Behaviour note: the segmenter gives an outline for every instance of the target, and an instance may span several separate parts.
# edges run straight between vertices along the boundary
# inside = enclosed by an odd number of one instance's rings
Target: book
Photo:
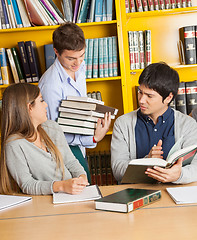
[[[144,48],[144,42],[143,31],[138,31],[138,36],[139,46],[139,50],[140,64],[140,69],[143,69],[145,66],[145,59],[144,55],[145,57]]]
[[[100,113],[95,111],[89,110],[82,110],[76,109],[65,107],[59,107],[59,112],[65,112],[78,114],[83,115],[96,117],[100,118],[104,118],[105,114],[104,113]],[[111,115],[111,119],[115,119],[115,115]]]
[[[147,67],[150,63],[151,65],[152,59],[151,55],[152,57],[151,42],[151,30],[145,30],[144,35],[145,33],[145,59],[146,65]]]
[[[0,0],[0,17],[1,29],[6,29],[6,25],[5,18],[3,10],[2,1]]]
[[[58,125],[63,129],[61,130],[65,133],[78,134],[83,135],[94,136],[94,131],[96,130],[89,128],[77,126],[73,126],[61,124]]]
[[[197,107],[197,81],[192,81],[188,82],[185,82],[186,95],[186,99],[187,111],[186,113],[189,115],[193,109]]]
[[[73,17],[73,21],[75,24],[77,20],[78,8],[79,10],[80,1],[83,1],[81,0],[76,0],[75,3],[74,12]]]
[[[27,83],[28,82],[32,82],[31,74],[30,69],[29,63],[26,50],[24,41],[20,41],[22,42],[18,42],[19,54],[21,62],[25,77]]]
[[[195,30],[195,26],[187,26],[179,29],[179,34],[181,42],[182,40],[184,51],[185,59],[185,63],[188,64],[195,64],[197,63],[196,54],[196,47]]]
[[[102,78],[104,77],[104,71],[103,56],[103,38],[99,38],[98,42],[99,41],[98,45],[99,47],[99,77]]]
[[[112,14],[113,4],[113,0],[106,0],[107,5],[106,10],[107,10],[106,13],[107,21],[112,21]]]
[[[3,85],[2,75],[1,74],[1,69],[0,71],[0,85]],[[0,109],[1,111],[1,106]]]
[[[107,40],[108,38],[108,75],[109,77],[113,77],[113,42],[112,37],[108,37]]]
[[[109,62],[108,47],[109,47],[108,44],[108,38],[106,37],[104,38],[103,39],[103,65],[104,77],[109,77],[108,68],[109,70]]]
[[[94,22],[94,18],[95,6],[96,0],[91,0],[91,1],[90,5],[91,3],[90,7],[89,18],[88,16],[87,22]]]
[[[26,202],[31,200],[33,198],[31,197],[20,196],[6,195],[0,195],[0,210],[2,210],[18,205]]]
[[[95,22],[101,22],[102,21],[103,7],[103,0],[96,0],[95,7]]]
[[[27,53],[29,65],[30,67],[31,77],[33,82],[38,82],[40,78],[40,66],[37,50],[36,43],[33,41],[26,41],[25,44],[25,48]]]
[[[149,11],[154,11],[154,5],[153,0],[147,0],[149,9]]]
[[[5,18],[5,24],[6,28],[10,28],[11,27],[9,21],[8,14],[5,2],[7,0],[1,0],[2,6],[3,14]]]
[[[135,69],[140,69],[140,60],[139,45],[139,36],[138,31],[134,31],[133,34],[133,43],[134,55],[134,59]]]
[[[112,36],[112,65],[113,75],[114,77],[118,76],[118,48],[117,44],[118,45],[117,41],[117,37],[116,36]]]
[[[64,15],[66,20],[71,22],[73,18],[72,9],[72,1],[70,0],[63,0],[63,9]]]
[[[56,56],[55,52],[54,51],[53,44],[45,44],[44,46],[44,50],[45,62],[46,70],[54,63]]]
[[[16,25],[16,21],[14,13],[13,4],[12,6],[11,0],[5,0],[7,11],[10,24],[11,24],[12,28],[16,28],[17,26]]]
[[[6,49],[7,55],[8,55],[8,59],[10,64],[11,69],[13,78],[15,83],[19,83],[20,81],[19,82],[19,77],[16,67],[13,56],[11,50],[12,49]]]
[[[31,24],[27,14],[26,9],[24,3],[24,1],[22,0],[16,0],[20,14],[23,26],[24,27],[31,27]]]
[[[99,104],[104,105],[104,102],[101,100],[96,99],[89,97],[74,96],[67,96],[67,100],[74,101],[84,102],[95,103]]]
[[[142,12],[143,10],[142,5],[142,1],[140,0],[136,0],[136,7],[138,12]]]
[[[88,42],[88,47],[87,62],[87,78],[92,78],[92,71],[93,55],[93,39],[89,39]]]
[[[111,107],[103,105],[99,103],[87,102],[83,102],[66,100],[62,100],[60,104],[60,107],[73,108],[73,109],[88,110],[97,111],[95,112],[102,113],[111,112],[112,115],[117,115],[118,111],[118,109]]]
[[[146,169],[149,167],[157,166],[165,168],[169,168],[174,164],[175,164],[177,160],[181,157],[183,157],[182,167],[188,164],[190,164],[196,153],[197,149],[197,145],[194,145],[190,146],[180,149],[182,139],[179,139],[175,145],[171,148],[170,152],[169,152],[166,160],[159,158],[149,158],[135,159],[130,161],[125,173],[122,179],[121,183],[142,183],[147,182],[151,183],[156,182],[156,180],[149,177],[145,174]]]
[[[182,187],[166,188],[166,190],[170,196],[174,201],[177,204],[188,204],[197,203],[197,186],[189,186],[185,187]]]
[[[143,207],[156,201],[160,199],[161,197],[161,190],[141,189],[140,189],[129,188],[125,189],[97,200],[95,200],[95,208],[98,210],[102,210],[120,212],[128,213],[137,209]]]
[[[77,22],[78,23],[82,23],[87,22],[88,11],[90,6],[90,2],[92,1],[88,0],[83,0],[79,14],[79,16]]]
[[[13,10],[15,15],[16,22],[16,26],[19,28],[23,27],[23,25],[21,17],[18,6],[16,0],[11,0],[12,6],[13,6]]]
[[[82,115],[78,114],[63,112],[59,112],[59,117],[70,119],[83,120],[91,122],[97,123],[97,122],[99,118],[95,117]]]
[[[39,8],[42,12],[49,25],[57,25],[58,23],[54,17],[49,10],[49,9],[44,0],[38,0],[38,1],[36,0],[37,3],[35,4],[37,4]]]
[[[93,78],[98,78],[98,38],[94,38],[96,39],[93,39]]]
[[[176,110],[177,110],[185,114],[187,114],[186,96],[185,82],[180,82],[179,85],[178,91],[175,102],[176,106]]]
[[[53,204],[68,203],[76,202],[87,201],[94,200],[98,199],[102,197],[100,190],[97,185],[92,185],[90,186],[86,186],[83,191],[79,194],[75,195],[61,192],[55,193],[53,193]]]
[[[11,50],[15,64],[19,79],[20,82],[25,82],[24,74],[23,73],[22,68],[18,55],[18,53],[15,47],[14,47],[12,48],[11,49]]]
[[[5,48],[0,48],[0,60],[1,72],[2,80],[3,84],[10,84],[12,80],[11,77],[9,68],[8,63],[8,61],[6,53]]]
[[[130,64],[130,69],[133,70],[135,69],[135,65],[134,54],[134,50],[133,35],[133,31],[128,31],[129,48],[129,52]]]
[[[58,124],[60,124],[70,126],[75,126],[88,128],[95,129],[96,127],[96,123],[83,120],[70,119],[58,117],[57,120]]]

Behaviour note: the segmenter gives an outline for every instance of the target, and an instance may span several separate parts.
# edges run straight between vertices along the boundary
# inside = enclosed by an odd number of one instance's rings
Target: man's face
[[[67,72],[69,74],[75,73],[79,68],[84,59],[85,55],[85,48],[79,51],[68,50],[64,50],[60,56],[56,49],[54,49],[58,59],[61,64]]]
[[[155,122],[159,116],[160,116],[167,110],[168,106],[168,104],[171,100],[173,96],[170,92],[170,94],[167,98],[162,101],[163,100],[161,95],[155,91],[144,86],[145,85],[141,85],[139,86],[138,95],[138,100],[141,111],[143,114],[147,115]]]

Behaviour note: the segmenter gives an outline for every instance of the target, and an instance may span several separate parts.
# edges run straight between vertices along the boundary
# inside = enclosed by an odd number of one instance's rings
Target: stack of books
[[[66,100],[62,100],[59,109],[59,116],[57,120],[58,124],[62,127],[62,130],[66,133],[70,133],[86,135],[94,135],[95,127],[96,129],[98,119],[100,118],[104,118],[106,112],[111,112],[111,118],[114,119],[118,111],[118,109],[104,105],[104,102],[100,101],[99,100],[86,97],[68,96]]]

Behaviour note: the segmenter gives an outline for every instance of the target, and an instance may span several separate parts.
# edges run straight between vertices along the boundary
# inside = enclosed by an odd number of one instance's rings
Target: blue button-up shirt
[[[39,87],[41,91],[42,96],[44,100],[48,105],[47,113],[49,117],[47,118],[55,121],[58,116],[58,108],[62,99],[66,99],[68,95],[73,96],[87,96],[86,82],[85,71],[85,62],[83,61],[79,69],[75,74],[75,81],[70,77],[62,66],[56,57],[54,64],[44,73],[39,82]],[[69,145],[79,145],[84,155],[85,153],[85,147],[89,148],[97,146],[93,141],[93,137],[89,136],[73,134],[65,134],[67,141]]]
[[[143,115],[139,109],[137,113],[137,122],[135,128],[136,148],[137,158],[143,158],[147,155],[148,155],[152,147],[157,144],[160,139],[162,140],[162,144],[163,158],[166,159],[168,154],[168,153],[174,144],[175,143],[174,130],[174,113],[173,111],[169,106],[167,110],[162,116],[159,116],[158,121],[156,125],[153,123],[152,119],[146,115]]]

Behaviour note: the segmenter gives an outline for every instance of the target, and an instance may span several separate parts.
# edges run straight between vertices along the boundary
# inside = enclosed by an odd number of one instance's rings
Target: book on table
[[[12,207],[13,206],[15,206],[19,204],[24,203],[32,199],[32,197],[21,196],[5,195],[1,195],[0,193],[0,210],[1,210]]]
[[[169,153],[166,160],[159,158],[148,158],[134,159],[130,161],[125,173],[122,179],[121,183],[151,183],[156,182],[156,180],[147,176],[145,172],[147,168],[151,168],[155,166],[157,166],[165,168],[169,168],[173,166],[177,161],[179,158],[183,157],[182,167],[183,166],[184,166],[191,163],[192,160],[196,154],[197,149],[197,145],[193,145],[180,149],[180,145],[182,140],[181,138],[172,148]]]
[[[89,185],[91,186],[86,186],[83,191],[79,194],[75,195],[61,192],[53,193],[53,203],[56,204],[65,203],[69,203],[85,201],[95,200],[101,198],[102,196],[100,190],[97,185]]]
[[[95,201],[95,208],[98,210],[104,210],[109,211],[122,212],[127,213],[133,211],[138,208],[143,207],[160,199],[161,197],[161,190],[140,189],[128,188],[123,190],[107,196],[99,199]]]

